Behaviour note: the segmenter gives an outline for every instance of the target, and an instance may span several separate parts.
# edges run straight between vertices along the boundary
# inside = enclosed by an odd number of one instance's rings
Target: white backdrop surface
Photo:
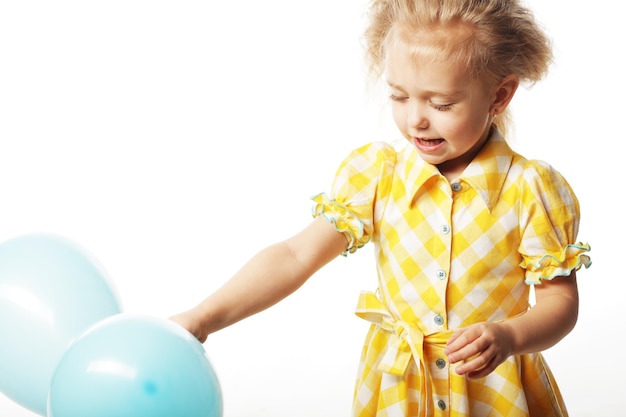
[[[383,100],[365,88],[360,43],[366,1],[346,2],[327,0],[306,3],[283,0],[229,2],[117,0],[97,2],[61,0],[0,2],[0,241],[31,232],[53,232],[77,241],[100,260],[117,286],[125,310],[165,317],[195,304],[223,283],[256,251],[297,231],[310,221],[311,195],[328,189],[336,167],[350,149],[373,140],[397,140]],[[529,3],[553,39],[557,58],[549,78],[529,89],[521,89],[512,105],[516,124],[510,143],[525,156],[547,160],[565,175],[580,198],[583,216],[579,239],[591,243],[593,267],[580,273],[581,310],[577,329],[545,354],[559,382],[573,417],[612,415],[626,408],[622,390],[626,364],[618,358],[626,340],[621,266],[616,246],[625,230],[621,203],[623,126],[624,68],[616,42],[624,37],[624,26],[609,0],[563,2],[533,0]],[[269,310],[210,337],[204,345],[221,379],[227,417],[348,416],[359,351],[367,326],[352,314],[359,290],[376,287],[370,247],[360,253],[334,261],[288,299]],[[0,417],[36,416],[0,394]]]

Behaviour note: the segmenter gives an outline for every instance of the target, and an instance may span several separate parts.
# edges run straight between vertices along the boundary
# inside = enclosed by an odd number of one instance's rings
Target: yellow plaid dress
[[[529,284],[540,284],[541,280],[567,275],[583,266],[589,266],[588,246],[576,242],[579,219],[579,203],[566,180],[546,163],[528,160],[513,152],[496,130],[484,148],[458,179],[450,182],[433,166],[421,160],[412,145],[398,152],[389,144],[377,142],[356,149],[343,162],[337,172],[330,195],[322,194],[315,196],[314,216],[322,215],[350,240],[347,255],[371,241],[375,244],[379,289],[375,292],[361,293],[356,314],[372,323],[364,345],[354,396],[353,416],[472,416],[543,417],[567,415],[559,390],[548,367],[540,353],[510,357],[488,376],[479,380],[470,380],[455,373],[442,350],[453,330],[477,322],[502,320],[524,313],[529,307]]]

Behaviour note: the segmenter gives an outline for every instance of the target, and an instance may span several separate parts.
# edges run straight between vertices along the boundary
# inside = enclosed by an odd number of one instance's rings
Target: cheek
[[[453,120],[449,120],[448,123],[442,123],[443,129],[449,131],[447,132],[455,136],[467,136],[465,135],[474,136],[477,132],[481,132],[484,128],[485,124],[483,118],[479,118],[474,115],[469,116],[471,117],[457,118]]]
[[[406,132],[406,115],[405,111],[402,106],[400,106],[396,103],[392,103],[391,108],[392,117],[396,125],[402,132],[404,135]]]

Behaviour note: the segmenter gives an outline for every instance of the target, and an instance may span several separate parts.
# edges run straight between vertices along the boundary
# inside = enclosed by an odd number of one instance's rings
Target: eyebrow
[[[423,94],[430,97],[453,98],[455,98],[461,95],[461,91],[448,91],[444,92],[432,91],[424,91]],[[403,88],[387,80],[388,86],[394,89],[405,92]]]

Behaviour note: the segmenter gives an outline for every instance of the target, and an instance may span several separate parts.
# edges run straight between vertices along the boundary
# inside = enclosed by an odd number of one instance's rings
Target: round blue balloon
[[[223,412],[221,391],[217,376],[203,347],[197,339],[184,329],[170,320],[135,314],[122,313],[99,322],[72,343],[61,359],[51,381],[48,403],[48,417],[221,417]]]
[[[70,342],[100,320],[120,313],[120,305],[117,295],[107,274],[93,256],[73,242],[58,236],[43,234],[33,234],[14,238],[0,244],[0,391],[15,402],[42,416],[46,416],[46,404],[51,378],[57,364]]]

